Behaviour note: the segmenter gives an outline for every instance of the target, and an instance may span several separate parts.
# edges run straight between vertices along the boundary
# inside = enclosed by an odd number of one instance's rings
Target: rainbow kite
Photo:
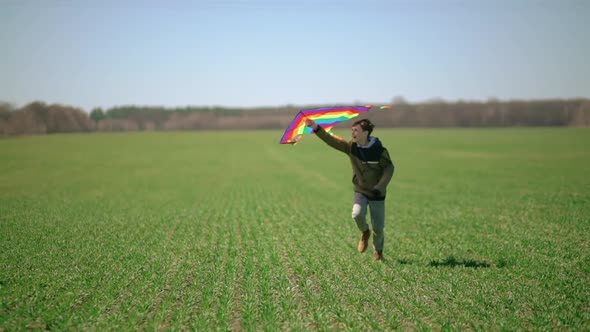
[[[363,113],[368,112],[372,106],[353,106],[337,107],[321,108],[302,110],[296,115],[286,130],[280,142],[282,144],[295,144],[301,139],[302,135],[311,133],[314,131],[305,125],[305,120],[308,119],[313,120],[325,130],[329,132],[336,124],[352,119]]]

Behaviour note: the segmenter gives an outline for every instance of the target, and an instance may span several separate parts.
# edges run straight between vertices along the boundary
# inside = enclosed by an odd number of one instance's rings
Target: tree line
[[[88,113],[79,108],[57,104],[48,104],[41,102],[33,102],[19,108],[7,103],[0,103],[0,135],[18,135],[106,131],[183,130],[285,129],[300,109],[330,106],[334,105],[316,105],[249,108],[210,107],[192,107],[174,108],[135,106],[118,106],[105,110],[97,108]],[[393,100],[390,109],[376,109],[370,112],[368,117],[381,127],[497,127],[520,126],[590,126],[590,99],[570,99],[503,101],[493,99],[483,102],[467,101],[447,102],[443,100],[435,100],[419,103],[409,103],[398,97]]]

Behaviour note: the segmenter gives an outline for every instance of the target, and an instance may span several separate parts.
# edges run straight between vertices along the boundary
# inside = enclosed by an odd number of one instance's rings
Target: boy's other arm
[[[383,173],[379,182],[375,185],[375,189],[379,191],[380,193],[384,193],[393,175],[394,171],[394,165],[386,149],[384,149],[379,162],[383,168]]]

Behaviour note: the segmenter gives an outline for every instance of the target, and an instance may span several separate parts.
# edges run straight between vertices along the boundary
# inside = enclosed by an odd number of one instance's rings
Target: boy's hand
[[[317,130],[318,125],[314,121],[310,119],[306,119],[305,122],[306,126],[311,127],[314,131]]]
[[[382,198],[382,195],[380,191],[381,190],[375,189],[374,188],[372,192],[375,198]]]

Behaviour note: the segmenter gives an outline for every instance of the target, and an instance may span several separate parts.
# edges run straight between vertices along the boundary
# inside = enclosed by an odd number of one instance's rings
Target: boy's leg
[[[373,241],[374,249],[378,252],[382,252],[384,245],[384,230],[385,208],[385,201],[369,201],[368,203],[370,207],[371,213],[371,219],[373,234]]]
[[[358,192],[354,192],[354,203],[352,209],[352,219],[356,222],[357,226],[361,232],[368,231],[369,227],[366,221],[367,207],[368,202],[367,198]]]
[[[357,247],[358,251],[362,253],[365,252],[368,246],[368,241],[370,236],[370,232],[369,227],[366,221],[367,205],[368,201],[365,196],[359,193],[355,192],[354,195],[354,202],[352,210],[352,218],[356,223],[358,228],[362,233]]]

